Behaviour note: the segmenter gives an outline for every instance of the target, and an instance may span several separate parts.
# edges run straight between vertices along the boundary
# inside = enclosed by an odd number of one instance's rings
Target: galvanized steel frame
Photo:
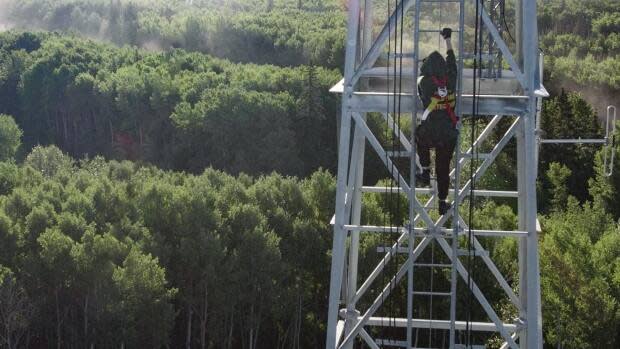
[[[449,213],[434,223],[413,192],[429,194],[433,191],[414,187],[415,183],[409,184],[392,164],[392,160],[366,123],[365,112],[385,112],[385,99],[391,95],[381,92],[360,92],[355,89],[359,79],[376,61],[394,26],[386,23],[376,40],[371,41],[368,26],[360,27],[360,0],[351,0],[349,4],[349,14],[344,76],[342,87],[342,105],[339,138],[339,158],[330,286],[326,348],[351,348],[357,335],[372,348],[380,347],[363,327],[383,323],[372,316],[397,282],[409,273],[415,260],[432,241],[437,241],[456,266],[453,274],[467,279],[467,270],[453,253],[454,249],[446,239],[450,237],[449,229],[443,227],[449,218]],[[512,115],[516,117],[514,122],[477,168],[474,180],[480,179],[511,138],[517,138],[517,169],[518,187],[516,191],[476,190],[475,195],[518,197],[519,230],[514,232],[496,231],[473,231],[476,236],[519,236],[519,292],[515,293],[487,253],[479,254],[506,294],[507,298],[519,309],[520,317],[516,324],[506,324],[498,317],[480,289],[473,282],[471,290],[489,316],[491,323],[475,323],[473,330],[494,330],[503,336],[506,348],[542,349],[542,329],[537,225],[536,216],[536,179],[537,143],[536,134],[537,90],[541,89],[536,18],[536,2],[532,0],[518,0],[518,51],[513,56],[485,11],[481,11],[482,20],[512,69],[523,90],[523,94],[511,96],[483,96],[480,113],[496,115],[478,137],[475,144],[482,144],[502,117]],[[386,188],[363,187],[364,155],[367,140],[398,184],[392,191],[408,195],[414,223],[422,219],[425,227],[373,227],[360,225],[361,199],[364,192],[377,192]],[[385,233],[392,229],[400,234],[396,241],[359,288],[357,266],[360,233],[366,231]],[[356,307],[357,303],[403,246],[411,246],[409,256],[372,304],[362,315]],[[470,194],[471,181],[467,181],[463,187],[457,185],[452,195],[457,204]],[[430,320],[414,319],[408,311],[407,319],[398,319],[399,325],[425,328]],[[400,130],[394,129],[409,155],[415,154],[415,142],[406,139]],[[404,110],[417,110],[416,95],[402,96]],[[471,96],[464,96],[458,109],[461,116],[472,104]],[[463,321],[439,322],[444,329],[462,329]],[[458,227],[451,235],[461,234],[467,226],[458,212]],[[406,9],[419,2],[415,0],[403,0],[400,5]],[[471,149],[456,159],[463,164],[472,153]],[[475,236],[474,243],[475,251],[483,251],[482,246]],[[364,6],[364,18],[371,18],[370,6]],[[423,239],[417,245],[412,241],[417,235]],[[453,171],[454,180],[458,183],[461,176]],[[396,21],[397,10],[389,18]],[[425,207],[435,199],[432,195]],[[339,309],[342,300],[346,308]]]

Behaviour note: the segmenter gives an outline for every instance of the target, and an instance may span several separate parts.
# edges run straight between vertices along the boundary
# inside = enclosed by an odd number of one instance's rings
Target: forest
[[[212,166],[234,173],[262,173],[277,171],[284,174],[306,175],[316,168],[334,166],[337,98],[327,90],[338,80],[338,72],[318,67],[280,68],[266,65],[238,64],[183,50],[153,53],[126,47],[121,49],[55,34],[7,33],[0,44],[3,60],[3,82],[0,88],[2,112],[16,116],[23,127],[25,150],[37,144],[55,144],[74,157],[98,154],[125,159],[147,161],[163,168],[196,171]],[[252,145],[268,138],[271,143],[261,148]],[[228,116],[234,107],[234,119]],[[227,137],[234,132],[238,137]]]
[[[136,0],[129,1],[107,0],[28,0],[8,2],[3,21],[14,26],[66,32],[76,32],[91,38],[101,39],[120,45],[130,45],[152,50],[165,50],[173,48],[183,48],[189,51],[198,51],[237,62],[266,63],[291,66],[306,64],[319,64],[324,67],[341,69],[344,61],[344,43],[346,15],[335,1],[315,1],[269,0],[264,2],[251,0],[239,1],[193,1],[189,6],[185,0],[164,1]]]
[[[0,0],[0,55],[0,348],[315,348],[324,346],[332,228],[329,223],[334,211],[339,98],[327,90],[342,77],[347,3],[335,1],[175,0]],[[620,346],[620,163],[616,160],[613,177],[605,177],[600,147],[547,145],[541,151],[538,180],[539,216],[543,230],[540,241],[544,334],[546,348],[612,348]],[[545,55],[545,85],[552,95],[544,101],[542,113],[546,138],[603,137],[599,116],[620,90],[620,12],[615,1],[539,0],[541,48]],[[515,229],[516,202],[477,199],[474,214],[477,227]],[[483,241],[513,287],[517,288],[516,240]],[[484,188],[515,188],[514,152],[508,151],[485,179]],[[363,221],[376,223],[390,214],[379,194],[365,197]],[[487,296],[506,318],[516,314],[497,291]],[[376,257],[377,239],[363,239],[362,254]],[[478,275],[476,283],[488,290],[498,289],[490,276]],[[383,180],[384,173],[376,171],[364,180],[372,185]],[[359,269],[366,271],[374,266],[374,258],[363,258]],[[619,142],[613,150],[620,159]],[[379,161],[368,154],[370,164]]]

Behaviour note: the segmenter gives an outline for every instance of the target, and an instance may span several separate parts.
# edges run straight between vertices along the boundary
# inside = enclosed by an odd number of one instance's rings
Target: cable
[[[512,35],[510,31],[509,27],[506,21],[505,12],[505,0],[499,0],[501,1],[500,12],[500,16],[502,19],[505,29],[513,43],[516,43],[516,41]]]
[[[399,58],[398,78],[399,88],[398,86],[397,111],[395,121],[400,131],[401,119],[401,110],[402,88],[403,43],[404,27],[404,11],[403,0],[401,0],[400,13],[400,36],[399,34],[400,41],[398,47],[399,53],[398,60]],[[400,185],[398,183],[399,191],[396,197],[396,213],[395,218],[397,218],[396,223],[400,225],[402,220],[400,216],[401,208],[400,203],[401,199],[400,190]],[[400,137],[396,137],[397,151],[400,153],[401,148]],[[395,315],[392,310],[392,315],[394,316],[394,320],[393,326],[396,327],[396,322]],[[395,48],[397,39],[396,35],[397,28],[395,31]],[[398,18],[398,13],[396,13],[396,18]],[[395,10],[398,11],[398,5]],[[399,246],[397,244],[397,251]],[[395,61],[396,63],[396,56]]]
[[[388,36],[388,48],[386,64],[386,85],[388,98],[386,98],[387,105],[386,106],[386,116],[385,120],[386,122],[386,142],[389,142],[391,132],[390,131],[389,119],[390,107],[390,97],[389,99],[390,87],[389,81],[390,65],[391,41]],[[386,191],[384,195],[384,224],[387,225],[389,220],[389,229],[391,232],[391,220],[389,212],[390,202],[390,198],[392,190],[391,185],[392,181],[390,181],[390,185],[386,187]],[[389,233],[385,233],[381,240],[385,251],[392,255],[392,259],[395,256],[394,251],[390,250],[389,239],[385,236]],[[390,0],[387,0],[387,9],[386,13],[387,17],[388,33],[391,33],[391,29],[390,12],[391,4]],[[387,266],[387,261],[383,258],[383,266],[381,274],[381,285],[385,285],[385,278]],[[382,316],[380,333],[381,337],[386,338],[385,334],[386,332],[386,327]],[[389,154],[386,145],[385,158],[389,160]],[[385,295],[381,295],[381,300],[382,304],[385,304]],[[382,292],[381,286],[378,292]]]
[[[434,283],[435,269],[433,265],[435,264],[435,238],[431,242],[431,267],[429,268],[430,274],[430,286],[429,309],[429,340],[428,347],[433,347],[433,301]],[[443,8],[441,3],[439,3],[439,29],[443,28],[443,15],[442,10]],[[442,35],[438,35],[438,49],[441,49]],[[437,190],[437,186],[434,186],[435,190]],[[439,201],[437,201],[437,202],[439,206]],[[437,176],[437,172],[435,175]],[[437,161],[437,159],[434,160]],[[437,193],[434,194],[437,195]]]
[[[396,130],[399,130],[398,123],[396,90],[397,92],[397,83],[396,79],[397,75],[398,29],[399,25],[398,16],[398,1],[394,1],[394,46],[393,63],[392,67],[393,71],[393,79],[392,127],[392,154],[397,155],[397,144],[398,140],[396,134]],[[396,157],[391,161],[390,176],[390,229],[393,226],[398,226],[397,216],[398,212],[395,208],[395,201],[399,202],[399,195],[398,191],[394,196],[394,186],[399,187],[400,184],[395,181],[394,177]],[[395,320],[393,320],[394,308],[394,297],[392,296],[389,301],[389,310],[388,323],[391,337],[393,332],[392,330],[395,325]],[[391,294],[395,286],[392,280],[392,276],[398,261],[398,246],[396,246],[397,250],[394,256],[394,260],[391,266],[389,276],[389,288]],[[392,232],[387,236],[391,246],[393,246]]]
[[[432,336],[433,330],[432,326],[433,318],[433,303],[434,281],[434,267],[432,266],[435,262],[434,255],[435,245],[434,241],[431,241],[431,262],[430,260],[431,267],[429,268],[430,272],[430,282],[429,317],[429,324],[430,322],[429,331],[429,345],[428,343],[429,348],[433,347],[432,344]]]
[[[479,64],[482,60],[482,55],[481,44],[482,39],[481,20],[481,14],[480,1],[476,0],[476,13],[474,43],[473,91],[472,98],[472,114],[471,118],[472,122],[470,135],[471,140],[472,158],[470,164],[470,179],[468,237],[467,245],[468,253],[467,257],[468,263],[468,271],[467,286],[469,295],[466,305],[466,346],[472,346],[471,331],[472,299],[471,288],[473,276],[473,263],[474,251],[472,243],[473,239],[473,220],[475,201],[475,177],[474,164],[477,163],[479,157],[476,144],[475,144],[477,128],[479,93],[479,84],[478,77],[480,69]]]

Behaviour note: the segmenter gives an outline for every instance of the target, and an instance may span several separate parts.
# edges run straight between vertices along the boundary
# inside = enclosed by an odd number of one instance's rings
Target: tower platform
[[[480,83],[478,97],[478,114],[489,115],[522,115],[527,108],[529,96],[524,95],[520,85],[513,72],[509,70],[504,70],[501,78],[483,78],[476,80]],[[395,75],[393,69],[384,67],[376,67],[365,71],[356,86],[348,105],[351,111],[358,112],[385,112],[388,104],[393,105],[395,96],[393,92],[394,76],[401,76],[397,68]],[[413,103],[418,102],[418,110],[420,114],[425,110],[417,96],[413,92],[415,84],[412,79],[414,75],[412,68],[403,68],[402,75],[402,91],[400,100],[402,113],[409,113],[413,108]],[[469,114],[473,107],[473,69],[463,69],[463,86],[462,105],[463,115]],[[344,90],[344,78],[329,90],[333,93],[342,94]],[[535,92],[536,97],[549,97],[548,91],[541,84]],[[400,85],[399,81],[395,82]]]

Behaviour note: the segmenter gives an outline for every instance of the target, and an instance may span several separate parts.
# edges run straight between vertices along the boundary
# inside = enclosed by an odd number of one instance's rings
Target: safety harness
[[[431,97],[431,101],[421,117],[422,121],[426,120],[428,116],[432,111],[439,110],[446,110],[455,128],[459,120],[458,116],[454,112],[456,101],[455,94],[447,89],[447,75],[440,78],[434,76],[430,76],[437,89]]]

